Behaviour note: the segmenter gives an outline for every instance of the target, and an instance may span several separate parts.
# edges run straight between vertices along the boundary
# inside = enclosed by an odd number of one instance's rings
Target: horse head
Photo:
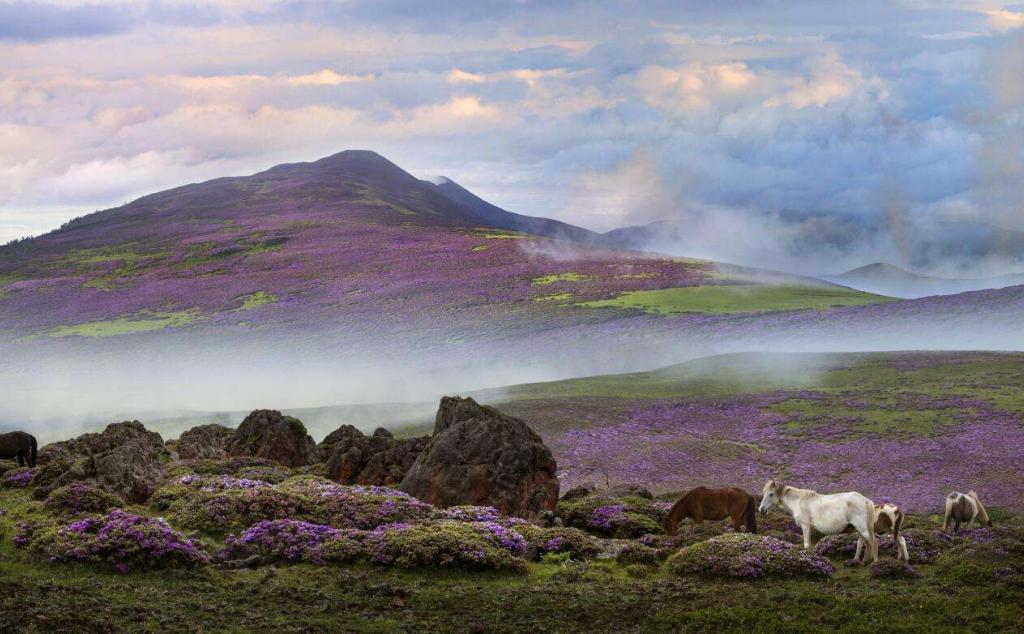
[[[781,496],[783,491],[784,485],[773,479],[767,482],[763,489],[763,493],[761,502],[759,506],[759,510],[762,514],[766,514],[773,507],[777,505],[781,506]]]

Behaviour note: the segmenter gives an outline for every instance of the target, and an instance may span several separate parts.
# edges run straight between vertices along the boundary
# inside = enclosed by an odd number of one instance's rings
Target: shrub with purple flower
[[[46,508],[54,512],[75,515],[83,513],[104,513],[123,504],[120,499],[98,487],[86,482],[75,481],[57,489],[50,493],[45,502]]]
[[[257,555],[265,562],[278,561],[324,563],[328,561],[350,561],[358,558],[362,551],[359,531],[344,530],[293,519],[261,520],[237,536],[231,535],[226,539],[224,548],[216,556],[221,560],[239,559]],[[344,553],[348,553],[347,559],[339,557]]]
[[[296,518],[304,518],[309,512],[309,503],[299,496],[266,485],[247,488],[227,489],[220,491],[197,490],[188,495],[175,500],[167,506],[167,518],[179,527],[215,532],[226,532],[232,530],[242,530],[261,520]]]
[[[775,538],[745,533],[728,533],[684,548],[667,560],[669,569],[679,575],[692,574],[713,577],[740,578],[758,578],[766,576],[806,576],[829,577],[834,574],[835,568],[826,558],[806,552],[803,548]]]
[[[401,523],[382,525],[367,533],[364,543],[367,555],[373,563],[409,568],[464,568],[521,571],[525,569],[525,562],[516,551],[526,546],[521,536],[496,524],[486,523],[473,524],[453,521],[416,524]]]
[[[33,479],[35,470],[28,467],[23,467],[6,471],[0,478],[0,486],[7,488],[24,488],[30,485]]]
[[[621,538],[635,538],[645,534],[662,532],[661,522],[664,517],[664,513],[657,503],[649,499],[636,497],[610,498],[599,495],[590,495],[584,497],[560,501],[556,509],[556,515],[561,518],[566,525],[596,532],[603,535]]]
[[[597,539],[580,529],[569,527],[559,527],[545,528],[530,524],[516,526],[516,531],[523,535],[529,545],[529,549],[536,558],[549,553],[566,553],[570,558],[578,560],[589,559],[597,556],[602,550],[601,546]]]
[[[134,567],[194,566],[210,563],[210,557],[199,542],[185,537],[170,527],[164,520],[144,517],[116,509],[105,516],[84,518],[67,525],[43,531],[37,530],[22,539],[36,552],[44,553],[54,562],[75,561],[108,564],[120,572],[125,572]]]
[[[501,516],[498,510],[493,507],[487,506],[481,506],[464,505],[445,508],[435,509],[431,514],[431,519],[440,520],[452,520],[470,522],[494,522],[499,520]]]
[[[432,514],[433,507],[403,492],[385,487],[371,486],[351,486],[333,485],[322,489],[308,497],[310,509],[309,520],[341,528],[372,529],[385,524],[425,520]]]

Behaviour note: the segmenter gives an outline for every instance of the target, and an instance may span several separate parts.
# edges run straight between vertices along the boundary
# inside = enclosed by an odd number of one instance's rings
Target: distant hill
[[[984,278],[962,279],[926,276],[913,273],[890,264],[880,262],[859,267],[838,275],[823,277],[828,281],[868,292],[903,298],[916,298],[937,295],[948,295],[970,291],[989,289],[995,289],[1024,284],[1024,274],[1014,274]]]

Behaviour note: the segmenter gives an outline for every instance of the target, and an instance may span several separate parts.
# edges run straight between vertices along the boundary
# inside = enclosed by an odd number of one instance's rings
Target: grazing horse
[[[888,532],[892,532],[897,550],[897,559],[909,562],[909,554],[904,536],[900,534],[905,517],[901,509],[890,503],[875,506],[876,517],[875,526],[875,535],[883,535]],[[856,562],[861,560],[864,547],[864,542],[863,538],[858,537],[856,552],[853,558]]]
[[[952,521],[954,533],[959,532],[961,524],[969,524],[976,519],[981,526],[992,526],[992,522],[976,493],[972,490],[965,494],[958,492],[951,492],[946,499],[943,531],[947,531]]]
[[[34,436],[22,431],[16,431],[7,433],[0,434],[0,459],[8,459],[17,458],[20,467],[24,467],[26,459],[30,467],[35,467],[37,455],[37,442]]]
[[[878,560],[878,545],[875,533],[875,506],[869,499],[857,492],[849,492],[833,494],[821,494],[812,490],[787,486],[770,479],[764,486],[760,511],[765,514],[775,505],[782,507],[802,529],[805,550],[812,551],[816,543],[822,536],[843,533],[850,527],[867,543],[869,557],[873,563]]]
[[[713,489],[701,486],[691,490],[678,500],[672,508],[666,522],[666,532],[674,536],[682,519],[690,517],[696,525],[706,520],[718,521],[730,517],[734,531],[739,532],[744,521],[748,532],[757,533],[756,518],[756,503],[753,497],[740,488],[723,488]]]

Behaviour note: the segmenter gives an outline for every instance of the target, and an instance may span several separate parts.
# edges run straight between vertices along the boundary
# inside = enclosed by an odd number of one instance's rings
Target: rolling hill
[[[868,292],[903,298],[918,298],[933,295],[947,295],[986,289],[995,289],[1024,284],[1024,274],[1012,274],[983,278],[958,279],[919,275],[886,263],[873,263],[833,276],[827,276],[823,278],[828,281]]]

